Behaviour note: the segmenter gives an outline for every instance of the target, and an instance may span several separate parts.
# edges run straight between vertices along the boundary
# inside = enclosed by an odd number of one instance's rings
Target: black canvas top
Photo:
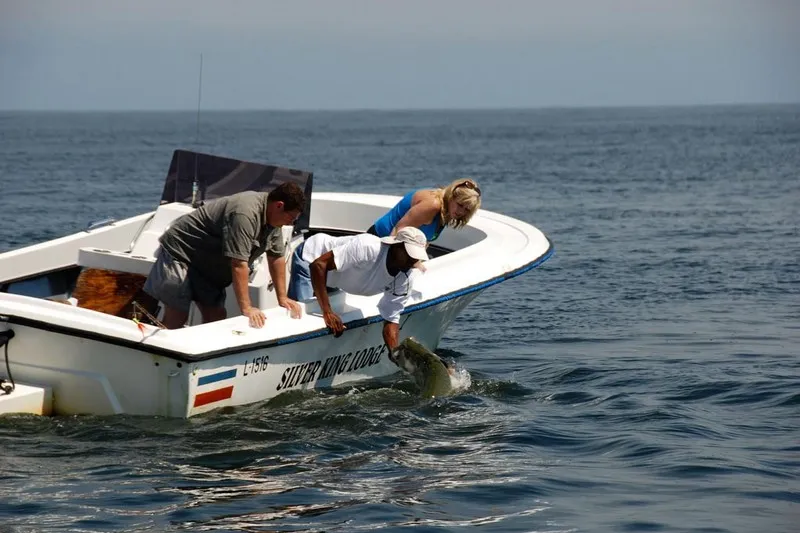
[[[294,234],[308,228],[310,220],[310,208],[313,173],[305,171],[239,160],[184,150],[175,150],[165,182],[161,203],[181,202],[191,204],[193,183],[197,179],[198,185],[197,202],[214,199],[247,190],[269,192],[282,183],[289,181],[295,182],[305,191],[306,205],[303,213],[294,226]]]

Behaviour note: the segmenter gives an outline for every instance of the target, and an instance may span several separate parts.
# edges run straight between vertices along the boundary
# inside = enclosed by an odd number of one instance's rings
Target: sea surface
[[[138,214],[156,207],[173,149],[185,148],[314,171],[316,190],[402,194],[413,188],[441,185],[463,175],[477,178],[484,194],[483,207],[533,223],[552,239],[556,254],[537,269],[486,290],[450,327],[437,350],[470,372],[471,388],[449,399],[422,400],[409,383],[365,385],[327,392],[293,393],[272,401],[181,420],[122,416],[0,417],[0,532],[66,531],[425,532],[800,532],[800,105],[730,107],[360,112],[202,112],[197,128],[195,113],[0,113],[0,252],[81,231],[92,220]]]

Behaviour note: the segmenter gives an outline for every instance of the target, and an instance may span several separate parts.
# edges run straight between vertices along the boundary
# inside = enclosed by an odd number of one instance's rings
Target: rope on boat
[[[157,318],[147,311],[147,309],[136,301],[135,300],[132,302],[134,310],[133,317],[134,322],[139,322],[138,316],[138,312],[140,312],[148,318],[152,323],[154,325],[162,329],[167,329]]]
[[[6,379],[0,378],[0,389],[7,395],[11,394],[15,389],[15,383],[10,369],[8,351],[8,346],[9,342],[15,335],[13,329],[0,333],[0,344],[4,346],[5,356],[5,362],[10,385],[5,384]]]

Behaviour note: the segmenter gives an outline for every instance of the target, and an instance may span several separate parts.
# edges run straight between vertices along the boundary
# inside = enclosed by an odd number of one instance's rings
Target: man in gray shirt
[[[207,202],[196,210],[178,218],[162,236],[156,262],[153,266],[144,287],[144,291],[165,304],[163,323],[168,329],[181,328],[187,320],[191,302],[195,301],[205,323],[226,318],[225,302],[225,288],[232,283],[237,302],[243,315],[248,317],[251,327],[260,328],[265,324],[265,316],[261,310],[251,305],[248,287],[251,264],[266,251],[268,265],[279,305],[288,309],[292,317],[299,318],[301,310],[297,302],[286,297],[285,246],[281,226],[295,223],[305,205],[304,191],[294,183],[285,182],[268,193],[247,191]]]

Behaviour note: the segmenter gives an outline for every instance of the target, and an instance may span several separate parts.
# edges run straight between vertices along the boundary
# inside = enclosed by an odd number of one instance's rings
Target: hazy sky
[[[269,109],[470,108],[800,102],[800,0],[281,0],[134,0],[0,0],[0,109],[191,109],[196,108],[200,54],[204,54],[202,109]]]

